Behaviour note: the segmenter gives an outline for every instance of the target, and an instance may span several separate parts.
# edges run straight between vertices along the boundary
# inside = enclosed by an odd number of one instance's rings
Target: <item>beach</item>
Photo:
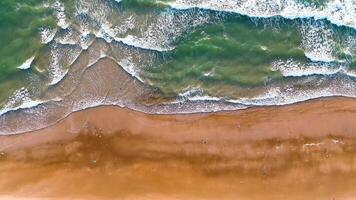
[[[6,199],[36,198],[47,199],[235,199],[352,199],[355,195],[355,181],[352,177],[356,174],[355,154],[356,108],[356,101],[348,98],[330,98],[309,101],[286,106],[259,107],[242,110],[212,113],[171,115],[152,115],[114,106],[102,106],[73,113],[58,123],[45,129],[17,135],[0,137],[0,196]]]
[[[356,198],[356,62],[356,0],[80,0],[0,0],[0,200],[243,200],[347,200]]]

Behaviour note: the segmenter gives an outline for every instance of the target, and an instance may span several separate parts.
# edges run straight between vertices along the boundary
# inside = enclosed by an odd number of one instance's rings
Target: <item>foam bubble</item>
[[[324,23],[320,22],[318,23],[311,23],[303,24],[301,28],[302,38],[302,47],[304,50],[306,58],[307,56],[310,60],[314,61],[331,62],[336,60],[334,56],[334,52],[336,48],[336,44],[335,43],[332,29],[328,28]]]
[[[81,48],[76,48],[76,46],[71,46],[67,48],[63,47],[62,49],[60,45],[61,44],[53,44],[51,47],[51,62],[49,68],[49,74],[51,81],[48,85],[54,85],[61,81],[69,71],[69,67],[78,59],[81,54],[82,50]]]
[[[290,59],[286,61],[279,60],[272,63],[272,65],[271,69],[275,71],[280,71],[284,77],[297,77],[315,75],[328,75],[335,74],[341,71],[341,67],[339,66],[334,65],[325,63],[317,63],[313,62],[309,63],[301,63],[297,61]]]
[[[150,24],[146,30],[139,34],[135,35],[129,34],[123,37],[119,37],[129,30],[134,28],[134,17],[130,16],[118,27],[113,25],[109,21],[104,18],[101,19],[102,23],[99,30],[92,32],[98,38],[103,38],[106,42],[110,43],[113,41],[121,42],[127,45],[139,48],[158,51],[169,51],[175,48],[172,43],[187,30],[211,21],[210,16],[208,15],[198,13],[194,14],[187,12],[174,13],[176,12],[165,12],[161,14]]]
[[[7,103],[5,104],[4,108],[0,110],[0,116],[8,112],[22,109],[29,108],[36,106],[44,102],[37,100],[33,100],[29,92],[26,88],[21,88],[17,90],[9,97],[9,98]]]
[[[20,69],[25,70],[30,68],[32,63],[35,58],[35,56],[32,57],[28,59],[22,64],[17,68]]]
[[[356,77],[356,72],[348,67],[344,64],[340,63],[335,63],[315,62],[303,63],[296,61],[292,59],[290,59],[286,61],[279,60],[272,63],[272,67],[270,68],[274,71],[278,71],[281,72],[284,77],[299,77],[315,75],[326,75],[343,74],[350,77]]]
[[[169,5],[177,9],[188,9],[194,7],[219,11],[233,12],[252,17],[266,18],[270,17],[279,16],[292,19],[299,18],[305,18],[326,19],[335,24],[356,28],[356,2],[353,0],[339,0],[329,1],[323,6],[309,6],[301,3],[295,0],[250,0],[246,1],[224,0],[177,0],[173,2],[161,2]]]
[[[41,43],[43,44],[47,44],[53,40],[55,36],[57,31],[56,29],[52,29],[48,27],[41,27],[40,29]]]
[[[178,97],[176,101],[174,102],[183,102],[188,100],[191,101],[218,101],[223,100],[222,98],[210,96],[205,94],[203,90],[199,88],[188,88],[190,89],[186,89],[185,92],[178,94]]]
[[[69,21],[66,16],[65,12],[65,8],[63,3],[58,0],[52,4],[52,8],[54,8],[56,12],[55,12],[57,20],[57,25],[63,29],[67,29],[70,25]]]
[[[20,105],[16,107],[12,108],[5,108],[0,110],[0,116],[7,113],[11,111],[17,111],[22,109],[31,108],[35,107],[45,102],[42,101],[32,100],[30,101],[26,101]]]
[[[353,89],[356,87],[356,83],[352,80],[342,79],[341,77],[335,78],[329,83],[328,87],[308,88],[299,89],[297,85],[286,85],[278,87],[271,87],[266,91],[261,94],[251,98],[242,98],[235,100],[229,100],[229,102],[237,103],[242,104],[248,106],[266,106],[287,105],[312,99],[320,98],[325,97],[339,96],[348,97],[356,97],[356,91]],[[319,85],[326,84],[326,79],[322,80],[319,80]]]
[[[139,81],[144,82],[139,75],[138,67],[131,61],[132,57],[128,57],[128,58],[120,60],[119,62],[118,60],[118,64],[128,73],[139,80]]]

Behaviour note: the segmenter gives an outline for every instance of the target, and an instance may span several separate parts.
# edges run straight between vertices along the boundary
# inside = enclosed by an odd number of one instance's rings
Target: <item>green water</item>
[[[166,3],[174,0],[124,0],[119,2],[112,0],[93,0],[79,1],[63,0],[59,3],[64,5],[66,17],[70,24],[69,29],[77,35],[73,36],[75,44],[67,44],[64,57],[69,57],[73,54],[70,50],[78,47],[82,29],[81,24],[86,24],[90,27],[89,31],[92,36],[100,32],[103,25],[113,29],[117,37],[135,36],[140,37],[148,36],[158,40],[158,45],[165,42],[171,46],[172,50],[156,51],[146,47],[137,47],[143,51],[155,54],[158,59],[153,59],[149,62],[139,61],[135,63],[141,79],[151,87],[159,89],[163,96],[173,97],[187,90],[197,88],[212,96],[223,96],[234,99],[249,96],[249,90],[262,91],[264,87],[276,84],[290,83],[291,78],[283,76],[282,72],[271,68],[273,62],[290,60],[307,65],[311,62],[302,46],[303,42],[302,27],[319,23],[312,19],[285,19],[281,17],[262,19],[254,17],[242,16],[236,13],[222,12],[193,8],[185,10],[173,9]],[[56,0],[1,0],[0,8],[0,107],[4,105],[9,96],[17,89],[31,85],[34,79],[39,80],[45,80],[39,84],[45,87],[50,81],[49,66],[52,61],[49,53],[51,49],[65,46],[52,41],[50,44],[41,44],[40,28],[47,28],[58,30],[55,38],[62,37],[65,31],[57,26],[56,10],[53,6]],[[347,68],[354,69],[356,65],[355,29],[343,26],[337,26],[326,20],[320,20],[332,34],[332,48],[333,65],[343,65]],[[197,22],[187,20],[187,25],[183,22],[177,23],[178,32],[170,32],[164,29],[176,20],[194,19],[199,17],[207,18],[206,22],[196,25],[188,24]],[[294,0],[302,5],[323,9],[329,1],[319,0]],[[31,68],[27,70],[19,70],[19,66],[32,56],[36,56]],[[124,27],[121,33],[120,25],[125,24],[124,18],[131,17],[132,27]],[[68,61],[59,60],[57,64],[69,70]],[[152,33],[144,35],[153,23],[164,23],[154,26]],[[159,41],[161,32],[168,35],[165,40]],[[89,12],[82,12],[79,8],[84,9],[88,8]],[[141,67],[140,63],[150,63]],[[166,17],[166,21],[158,19]],[[141,41],[149,41],[149,37]],[[320,46],[326,45],[320,41]],[[118,55],[109,55],[114,57]]]
[[[45,26],[54,27],[55,23],[50,9],[45,8],[42,6],[43,2],[38,0],[29,0],[25,1],[17,0],[2,0],[0,3],[0,46],[1,44],[0,53],[0,68],[1,72],[0,77],[0,82],[20,71],[15,67],[19,66],[29,58],[36,55],[42,46],[39,37],[39,28]]]
[[[0,0],[0,135],[21,133],[47,127],[73,112],[94,106],[107,105],[117,105],[144,112],[159,114],[203,112],[238,109],[254,106],[277,105],[284,105],[327,96],[339,96],[356,97],[356,24],[353,20],[356,16],[352,0],[338,1],[322,0],[254,1],[225,0],[43,0]],[[18,68],[31,57],[35,58],[27,70]],[[305,17],[309,14],[316,17]]]
[[[271,62],[277,59],[285,60],[291,58],[302,61],[305,60],[304,52],[299,48],[301,41],[301,37],[295,26],[284,24],[277,28],[269,27],[264,27],[264,25],[257,25],[247,18],[233,18],[220,23],[201,27],[181,39],[177,44],[177,48],[172,52],[168,54],[169,58],[168,61],[148,69],[144,76],[154,85],[159,85],[162,90],[166,93],[176,93],[188,87],[197,87],[206,89],[213,88],[212,85],[222,87],[220,91],[222,93],[224,86],[258,87],[268,82],[282,78],[281,74],[277,71],[272,71],[270,68]]]
[[[0,77],[0,105],[15,90],[23,86],[26,78],[26,73],[17,68],[19,66],[32,56],[36,56],[42,47],[39,35],[39,28],[45,26],[54,27],[55,25],[51,10],[43,7],[43,2],[38,0],[28,0],[24,1],[18,0],[2,0],[0,3]]]

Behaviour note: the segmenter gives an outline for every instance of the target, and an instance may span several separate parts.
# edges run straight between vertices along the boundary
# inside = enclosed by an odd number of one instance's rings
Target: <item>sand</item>
[[[151,115],[113,106],[103,106],[74,113],[55,125],[41,130],[18,135],[0,137],[0,197],[7,199],[35,198],[50,199],[352,199],[356,198],[356,152],[356,101],[348,98],[327,98],[287,106],[254,108],[243,110],[225,112],[198,114],[174,115]]]

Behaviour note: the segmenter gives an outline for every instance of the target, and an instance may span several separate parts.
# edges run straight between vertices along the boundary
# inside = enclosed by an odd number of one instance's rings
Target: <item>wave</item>
[[[104,39],[107,43],[111,43],[112,41],[121,42],[125,44],[130,46],[148,50],[161,51],[168,51],[173,49],[172,47],[164,48],[162,44],[154,41],[149,38],[141,37],[130,35],[129,35],[125,37],[119,37],[117,36],[118,34],[113,25],[106,21],[105,23],[101,25],[101,28],[97,31],[92,31],[96,38],[100,38]]]
[[[120,98],[108,98],[108,96],[84,95],[80,98],[70,103],[70,109],[64,107],[68,103],[61,103],[68,100],[61,99],[46,101],[33,100],[27,97],[29,93],[23,90],[16,92],[14,103],[19,100],[22,102],[19,105],[5,108],[0,113],[0,117],[6,115],[11,111],[18,112],[24,112],[21,116],[26,113],[33,113],[32,109],[36,110],[37,116],[40,116],[42,120],[38,120],[38,124],[30,127],[25,124],[26,129],[20,129],[19,124],[16,130],[1,130],[0,134],[4,135],[9,134],[16,134],[27,131],[34,130],[46,127],[62,119],[71,113],[93,107],[108,105],[113,105],[123,107],[127,107],[134,110],[147,113],[164,114],[174,114],[191,113],[212,112],[243,109],[255,106],[268,106],[285,105],[323,97],[339,96],[350,97],[356,97],[356,81],[339,76],[328,79],[321,80],[318,84],[310,83],[314,85],[321,85],[320,88],[299,88],[299,86],[287,85],[270,87],[264,92],[258,95],[252,97],[231,99],[232,98],[213,96],[205,93],[203,89],[197,88],[188,88],[178,96],[176,100],[168,103],[151,105],[147,106],[126,101]],[[51,117],[47,116],[57,112],[51,109],[49,105],[57,102],[54,109],[65,108],[65,112],[59,112],[62,114],[53,114],[57,117],[55,121],[48,122]]]
[[[197,8],[228,12],[232,12],[251,17],[267,18],[279,16],[290,19],[303,18],[326,19],[332,23],[339,26],[347,26],[356,29],[356,2],[353,0],[340,0],[328,1],[326,5],[318,6],[308,6],[297,1],[293,0],[251,0],[247,1],[225,0],[208,0],[204,1],[188,0],[177,0],[173,2],[168,2],[160,1],[160,3],[166,4],[176,9],[188,9],[196,7]]]
[[[341,63],[335,63],[315,62],[303,63],[296,61],[292,59],[290,59],[286,61],[279,60],[272,63],[272,67],[270,68],[274,71],[278,71],[281,72],[284,77],[299,77],[317,75],[328,75],[343,74],[346,76],[351,77],[355,77],[356,73],[345,65]]]
[[[139,48],[148,50],[152,50],[161,52],[174,50],[175,46],[173,44],[177,38],[178,38],[186,31],[193,28],[207,23],[212,20],[211,16],[200,13],[180,12],[179,13],[173,12],[164,12],[157,16],[155,20],[148,26],[146,30],[141,33],[137,35],[127,35],[123,37],[119,36],[120,29],[125,29],[126,31],[134,28],[135,26],[132,17],[130,17],[121,24],[120,23],[120,28],[111,24],[107,19],[100,19],[104,22],[100,25],[100,29],[97,31],[93,31],[93,34],[98,38],[103,38],[106,42],[111,43],[114,39],[114,41],[121,42],[127,45]]]
[[[174,49],[174,47],[166,46],[168,47],[162,47],[162,45],[156,45],[154,44],[146,38],[142,38],[135,36],[130,35],[124,38],[115,38],[116,41],[121,42],[127,45],[143,49],[152,50],[162,52],[166,51],[170,51]]]
[[[73,105],[71,110],[68,110],[60,115],[56,114],[56,111],[49,108],[49,104],[59,103],[63,100],[51,101],[28,101],[17,107],[4,109],[0,110],[0,126],[5,127],[0,130],[0,135],[14,135],[46,128],[57,123],[71,114],[79,111],[102,106],[117,106],[123,108],[128,108],[140,112],[152,114],[184,114],[197,113],[212,112],[236,110],[249,108],[246,106],[234,103],[202,101],[176,102],[165,104],[146,106],[134,104],[128,104],[123,101],[118,100],[112,101],[108,101],[104,98],[99,98],[95,99],[82,99],[78,101]],[[29,122],[22,120],[21,126],[19,122],[15,127],[11,128],[4,125],[1,116],[6,118],[6,114],[14,113],[25,118],[24,113],[36,113],[36,115],[31,115],[27,120],[31,119],[36,121],[36,123],[31,123],[31,126],[27,126]],[[48,121],[48,119],[52,119],[54,121]],[[40,117],[40,119],[36,119],[36,117]]]
[[[286,86],[280,87],[270,88],[265,92],[259,95],[253,97],[245,98],[233,99],[229,99],[225,97],[217,97],[205,95],[196,95],[192,97],[185,98],[185,101],[176,101],[184,104],[186,101],[209,102],[223,102],[236,104],[241,106],[241,109],[258,106],[279,106],[292,104],[309,100],[321,98],[338,96],[354,98],[356,97],[356,91],[353,89],[356,85],[355,83],[345,83],[346,87],[334,86],[330,88],[322,88],[314,90],[310,89],[301,90],[296,88],[292,86]],[[188,93],[195,93],[195,90],[180,94],[179,96],[184,96]],[[190,112],[194,114],[194,111]],[[212,111],[206,111],[209,112],[214,112]]]
[[[291,59],[286,61],[279,60],[272,63],[272,67],[271,69],[275,71],[280,71],[284,77],[297,77],[315,75],[330,75],[338,73],[341,71],[341,67],[339,66],[329,64],[325,63],[309,63],[307,64],[298,62],[294,60]]]
[[[22,110],[25,109],[33,108],[44,103],[48,102],[49,101],[38,100],[32,99],[28,89],[27,89],[23,87],[17,90],[10,96],[8,101],[4,108],[0,109],[0,116],[1,116],[9,112]],[[58,99],[54,99],[56,100],[49,100],[52,101],[61,101]]]
[[[10,108],[5,108],[0,110],[0,116],[5,114],[11,111],[16,111],[24,109],[32,108],[44,103],[46,102],[43,101],[32,100],[30,101],[26,101],[20,105],[16,107]]]
[[[41,41],[42,44],[46,44],[50,43],[54,38],[56,34],[57,30],[58,29],[52,29],[48,27],[41,27],[39,31],[40,31]]]
[[[237,98],[232,98],[219,96],[209,95],[202,89],[198,88],[191,88],[179,94],[178,97],[174,103],[196,102],[201,103],[207,102],[214,103],[230,103],[240,105],[241,109],[258,106],[278,106],[287,105],[314,99],[339,96],[344,97],[356,98],[356,86],[355,73],[346,71],[345,69],[338,69],[332,72],[320,73],[324,75],[328,73],[333,76],[329,78],[320,79],[316,79],[309,77],[305,77],[304,79],[300,79],[294,84],[288,84],[269,86],[260,94],[254,96]],[[303,83],[311,86],[300,87]],[[310,74],[317,74],[320,72],[307,73]],[[297,76],[301,76],[301,74],[297,74]],[[345,78],[346,75],[350,78]],[[212,110],[207,112],[213,112]]]
[[[51,45],[50,56],[50,64],[48,68],[51,81],[48,85],[55,85],[61,81],[66,75],[68,73],[69,69],[80,56],[83,50],[77,45],[67,44],[69,45],[65,45],[55,43],[55,44]]]
[[[330,26],[322,21],[312,22],[303,22],[300,28],[302,38],[302,42],[301,46],[304,51],[306,57],[312,61],[319,62],[331,62],[338,61],[336,54],[337,48],[339,52],[340,51],[344,51],[340,48],[341,44],[336,43],[337,37],[341,37]],[[347,48],[353,45],[351,43],[343,45]]]
[[[61,1],[57,0],[52,4],[52,8],[55,10],[55,14],[57,19],[57,24],[60,28],[65,29],[67,29],[70,25],[70,23],[68,19],[67,18],[65,11],[65,7],[63,3]]]
[[[337,60],[334,55],[335,44],[332,33],[327,26],[316,24],[307,24],[301,28],[302,42],[301,47],[310,61],[302,62],[291,59],[272,62],[271,70],[278,71],[285,77],[295,77],[283,79],[282,84],[272,82],[262,86],[263,93],[250,97],[227,97],[215,96],[199,88],[186,88],[171,102],[148,105],[131,102],[127,100],[125,95],[119,96],[118,88],[125,90],[126,82],[114,79],[108,79],[124,85],[107,84],[105,76],[97,85],[93,83],[93,90],[87,91],[81,89],[72,97],[68,97],[77,92],[76,88],[67,96],[56,99],[59,90],[66,90],[76,77],[71,77],[61,82],[70,72],[72,66],[84,52],[89,54],[83,62],[88,71],[101,60],[109,58],[134,78],[134,86],[145,83],[141,78],[143,66],[147,68],[147,64],[156,58],[150,55],[162,56],[161,52],[171,51],[175,48],[174,44],[182,35],[198,26],[206,24],[214,20],[213,14],[202,10],[190,9],[196,7],[206,9],[233,12],[254,17],[264,17],[281,16],[292,19],[297,18],[312,17],[318,19],[325,18],[334,23],[355,28],[355,21],[348,18],[356,19],[354,13],[344,14],[353,5],[351,1],[337,1],[329,2],[323,7],[317,8],[303,5],[290,1],[267,0],[261,1],[254,0],[237,2],[232,0],[178,0],[173,3],[169,3],[174,9],[154,14],[149,23],[144,25],[142,29],[138,26],[139,16],[131,13],[127,16],[120,16],[120,23],[116,24],[108,19],[118,19],[112,16],[105,16],[110,10],[97,8],[93,12],[89,9],[77,10],[74,19],[66,16],[64,5],[57,1],[51,6],[55,7],[58,29],[40,28],[41,42],[49,47],[49,63],[48,70],[52,94],[42,96],[55,97],[42,100],[30,96],[27,90],[23,88],[12,95],[7,105],[0,111],[0,125],[6,124],[1,120],[13,113],[26,113],[19,120],[34,113],[42,120],[36,120],[36,125],[29,127],[25,122],[21,122],[26,129],[10,130],[6,129],[0,130],[0,134],[13,134],[46,127],[54,123],[73,112],[93,107],[105,105],[114,105],[148,113],[169,114],[207,112],[242,109],[255,106],[285,105],[322,97],[339,96],[356,97],[356,74],[348,65]],[[94,56],[90,54],[92,43],[99,40],[109,46],[106,50],[99,45],[99,49]],[[35,57],[31,57],[18,69],[29,69]],[[85,27],[76,17],[81,14],[87,14],[89,21],[83,20],[83,24],[91,24]],[[85,84],[90,85],[97,80],[99,71],[93,74]],[[338,2],[341,6],[336,14],[330,11]],[[101,88],[110,85],[110,90],[103,94]],[[204,73],[204,76],[214,76],[214,70]],[[267,47],[261,46],[261,50],[269,52]],[[81,80],[77,79],[73,82],[79,85]],[[313,75],[323,75],[319,80]],[[136,100],[146,93],[135,96]],[[115,51],[118,42],[121,47]],[[103,75],[110,76],[109,72]],[[70,22],[69,19],[78,21]],[[79,72],[78,67],[74,71]]]
[[[32,56],[32,57],[28,59],[22,64],[17,68],[20,69],[25,70],[30,68],[33,61],[34,61],[35,57],[36,56]]]
[[[237,100],[229,100],[229,102],[242,104],[250,107],[255,106],[277,106],[288,105],[300,102],[305,102],[305,101],[314,99],[339,96],[340,97],[345,97],[356,98],[356,92],[350,87],[339,88],[338,86],[330,88],[325,88],[314,90],[294,90],[293,87],[287,87],[282,87],[272,88],[263,94],[252,98],[244,98]],[[349,84],[354,87],[356,84]]]
[[[311,61],[318,62],[327,62],[325,63],[336,61],[336,60],[333,56],[329,54],[326,54],[322,51],[318,51],[314,50],[311,52],[305,51],[305,56],[311,60]]]
[[[220,101],[224,99],[220,97],[216,97],[204,94],[204,92],[202,89],[198,88],[187,88],[189,89],[185,89],[185,91],[179,94],[177,99],[175,102],[193,101]]]
[[[120,60],[118,63],[117,61],[118,65],[119,65],[129,74],[137,79],[141,82],[144,83],[143,79],[139,76],[139,73],[138,68],[139,67],[135,66],[134,62],[130,61],[132,60],[129,60],[133,58],[129,57],[128,58]]]

